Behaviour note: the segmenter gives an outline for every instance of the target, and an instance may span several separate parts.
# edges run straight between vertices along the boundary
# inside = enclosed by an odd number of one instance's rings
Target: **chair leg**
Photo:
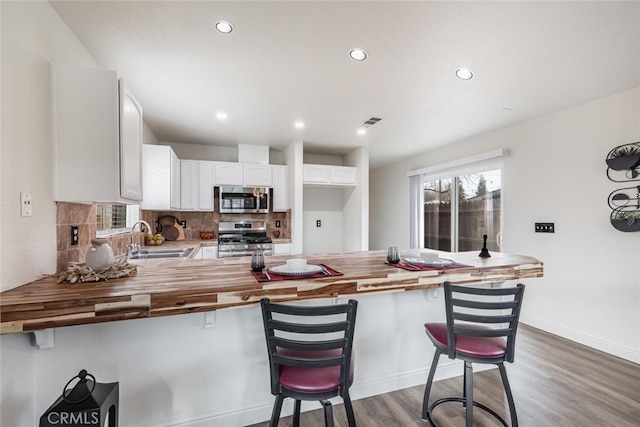
[[[349,427],[356,427],[356,423],[353,409],[351,400],[348,391],[345,391],[342,396],[344,403],[345,408]]]
[[[467,407],[466,396],[467,373],[466,364],[464,362],[463,367],[463,385],[462,389],[463,407],[465,408]]]
[[[464,389],[465,393],[466,411],[466,427],[473,427],[473,374],[472,363],[465,361]]]
[[[433,359],[425,388],[422,411],[422,421],[428,421],[429,415],[429,404],[430,392],[436,369],[438,364],[439,358],[442,353],[440,349],[436,348],[435,354]]]
[[[510,412],[511,422],[512,427],[518,427],[518,423],[515,405],[507,376],[506,370],[504,364],[498,364],[508,403]]]
[[[333,416],[332,406],[331,402],[327,400],[324,400],[319,402],[323,405],[325,418],[325,427],[334,427]]]
[[[284,397],[281,393],[276,396],[276,400],[274,403],[271,420],[269,426],[270,427],[277,427],[278,425],[279,420]]]
[[[301,400],[295,400],[294,408],[293,421],[293,426],[291,427],[299,427],[300,421],[301,404]]]

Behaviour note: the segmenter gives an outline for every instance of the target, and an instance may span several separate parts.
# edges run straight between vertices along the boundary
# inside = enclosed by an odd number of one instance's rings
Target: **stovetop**
[[[266,234],[266,221],[240,221],[238,222],[223,222],[219,223],[219,236],[218,241],[219,245],[248,244],[261,244],[259,243],[269,244],[273,242]]]
[[[266,233],[253,233],[251,234],[220,234],[218,240],[219,244],[247,243],[272,243],[272,240],[266,236]]]

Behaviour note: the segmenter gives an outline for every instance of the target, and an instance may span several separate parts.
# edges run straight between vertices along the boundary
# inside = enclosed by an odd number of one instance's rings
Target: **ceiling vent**
[[[367,128],[372,126],[382,120],[381,118],[373,117],[372,117],[361,123],[361,127],[363,127]]]

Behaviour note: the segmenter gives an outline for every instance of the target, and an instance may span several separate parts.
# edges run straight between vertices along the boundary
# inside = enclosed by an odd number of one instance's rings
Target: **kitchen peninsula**
[[[249,257],[198,260],[189,258],[145,260],[139,263],[137,273],[127,278],[96,282],[76,283],[56,283],[55,275],[0,293],[1,333],[27,332],[58,327],[210,311],[256,304],[264,297],[280,301],[357,296],[372,293],[422,290],[441,287],[446,279],[458,284],[492,283],[543,276],[543,263],[533,257],[495,252],[491,258],[479,258],[477,252],[448,253],[440,251],[440,256],[470,267],[445,270],[407,271],[385,263],[386,251],[369,251],[307,256],[309,263],[324,264],[342,273],[341,276],[266,282],[260,283],[251,274]],[[266,267],[282,264],[290,257],[275,256],[267,258]]]

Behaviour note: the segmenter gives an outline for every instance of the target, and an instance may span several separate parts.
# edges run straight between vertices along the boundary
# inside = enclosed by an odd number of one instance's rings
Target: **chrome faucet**
[[[136,254],[140,251],[140,245],[134,242],[134,234],[136,225],[141,224],[145,226],[149,235],[152,235],[151,227],[147,221],[141,220],[137,220],[131,228],[131,244],[127,248],[127,257],[130,257]],[[141,227],[141,231],[143,231],[142,229]]]

